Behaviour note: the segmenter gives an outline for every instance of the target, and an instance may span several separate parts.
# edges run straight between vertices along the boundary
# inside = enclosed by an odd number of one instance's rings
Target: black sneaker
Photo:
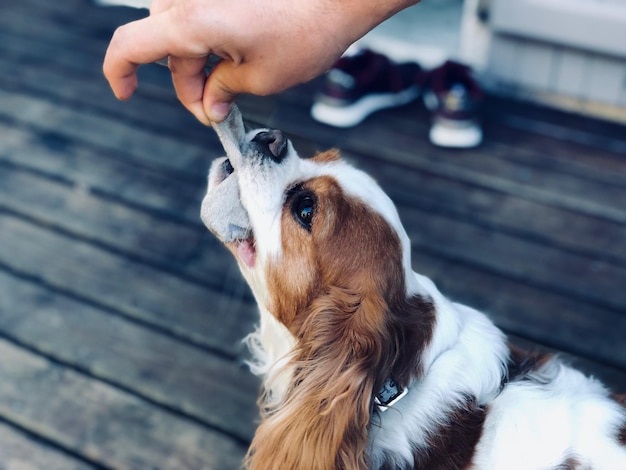
[[[438,146],[456,148],[469,148],[477,146],[482,142],[482,131],[479,119],[479,114],[484,95],[482,90],[473,77],[469,67],[452,61],[448,61],[431,72],[428,86],[424,92],[423,99],[426,106],[432,113],[432,123],[429,135],[431,143]]]
[[[316,98],[311,110],[311,116],[319,122],[338,127],[349,127],[357,125],[374,112],[382,109],[404,105],[416,99],[421,92],[420,81],[423,69],[416,63],[408,63],[396,64],[385,56],[369,50],[363,50],[356,54],[343,57],[327,72],[321,91]]]

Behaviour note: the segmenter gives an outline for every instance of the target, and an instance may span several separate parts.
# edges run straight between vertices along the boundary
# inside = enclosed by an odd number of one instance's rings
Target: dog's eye
[[[310,231],[312,226],[312,222],[315,206],[315,201],[312,195],[307,193],[305,193],[298,196],[293,202],[292,209],[294,216],[299,223],[305,228]]]

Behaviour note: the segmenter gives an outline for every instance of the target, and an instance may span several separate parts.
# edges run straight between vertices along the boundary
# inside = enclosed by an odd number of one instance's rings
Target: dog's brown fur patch
[[[618,431],[617,437],[619,442],[622,446],[626,446],[626,419],[625,421]],[[621,405],[626,409],[626,395],[622,394],[611,394],[611,398]]]
[[[341,158],[340,153],[338,149],[331,149],[326,151],[318,153],[312,158],[315,162],[322,163],[326,163],[340,160]]]
[[[592,470],[590,467],[586,466],[583,467],[582,463],[578,459],[571,456],[566,458],[563,462],[552,469],[553,470]]]
[[[428,445],[427,449],[416,451],[414,470],[464,470],[470,468],[477,444],[482,434],[484,422],[488,411],[485,407],[481,406],[472,398],[468,398],[465,406],[454,409],[448,416],[448,422],[427,438]]]
[[[296,221],[287,200],[282,216],[282,251],[280,259],[268,264],[267,278],[271,301],[269,308],[296,338],[297,344],[291,366],[296,370],[282,402],[266,416],[258,429],[249,454],[248,465],[255,469],[315,468],[321,470],[364,470],[368,468],[367,446],[373,396],[390,377],[404,387],[420,370],[419,359],[424,348],[429,344],[434,327],[434,309],[429,301],[420,297],[407,298],[400,240],[388,223],[361,201],[348,197],[332,177],[324,176],[304,182],[301,189],[314,195],[316,203],[310,231]]]
[[[508,376],[504,379],[508,382],[528,380],[537,380],[531,374],[539,370],[555,357],[552,354],[540,353],[533,351],[527,351],[509,343],[508,347],[510,351],[508,366]]]

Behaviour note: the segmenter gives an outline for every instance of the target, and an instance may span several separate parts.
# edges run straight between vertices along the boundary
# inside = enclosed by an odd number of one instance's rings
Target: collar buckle
[[[393,406],[405,396],[408,394],[408,388],[403,388],[394,380],[390,378],[384,384],[381,390],[374,397],[374,401],[380,411],[384,412]]]

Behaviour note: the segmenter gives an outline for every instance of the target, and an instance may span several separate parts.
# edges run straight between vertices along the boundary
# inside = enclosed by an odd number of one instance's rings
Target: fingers
[[[128,99],[134,92],[137,86],[136,72],[139,65],[153,62],[168,57],[175,89],[181,103],[203,123],[220,122],[227,116],[237,95],[244,92],[259,95],[275,93],[311,78],[331,65],[328,59],[339,57],[343,41],[339,41],[334,34],[302,34],[304,25],[317,25],[327,21],[327,8],[307,8],[308,2],[300,2],[294,18],[282,14],[291,3],[287,0],[271,2],[247,2],[215,0],[153,0],[150,16],[118,28],[110,42],[103,64],[103,71],[115,95],[120,99]],[[206,59],[212,51],[223,58],[207,79],[204,68]],[[308,14],[317,15],[322,15],[320,21],[312,21]],[[328,26],[330,33],[335,29]]]
[[[169,65],[172,75],[173,84],[180,102],[201,122],[206,125],[210,125],[209,119],[205,112],[203,104],[203,94],[205,86],[206,76],[205,70],[206,58],[186,59],[170,56],[169,61]]]
[[[115,95],[120,99],[128,99],[137,87],[136,71],[139,65],[155,62],[171,55],[199,60],[202,56],[207,57],[209,52],[204,44],[197,44],[189,33],[189,21],[185,21],[178,18],[181,10],[173,7],[162,12],[122,26],[116,30],[111,40],[104,59],[103,68],[104,73]],[[199,67],[196,65],[189,68]]]
[[[119,51],[125,44],[124,40],[119,38],[125,34],[121,31],[124,26],[115,31],[106,52],[103,64],[103,72],[113,92],[118,99],[123,100],[130,98],[134,92],[137,86],[136,70],[139,65],[128,60],[124,60]]]
[[[236,67],[231,61],[222,60],[214,69],[207,79],[204,88],[203,101],[204,111],[211,122],[221,122],[227,117],[234,101],[238,93],[234,88],[236,81],[241,78],[241,75],[235,71]]]
[[[118,99],[129,99],[137,85],[136,72],[138,65],[154,62],[169,55],[169,51],[171,47],[168,43],[169,36],[162,34],[164,19],[164,14],[160,14],[129,23],[117,29],[112,38],[106,53],[103,65],[103,71],[114,93]]]
[[[164,0],[153,5],[153,14],[148,17],[128,24],[118,28],[111,41],[104,60],[103,71],[116,97],[123,100],[130,98],[137,87],[136,71],[139,65],[153,62],[169,56],[168,64],[171,70],[173,82],[179,100],[202,123],[209,126],[209,120],[204,112],[203,98],[206,76],[204,68],[209,51],[204,52],[206,45],[197,45],[180,31],[179,25],[184,24],[189,29],[189,23],[177,20],[175,16],[181,12],[171,8],[173,0]],[[185,39],[181,44],[180,38]]]
[[[304,75],[299,73],[290,76],[285,73],[285,68],[274,61],[261,61],[249,58],[241,62],[236,62],[229,60],[222,60],[209,75],[204,86],[204,111],[209,120],[213,122],[222,122],[228,115],[233,103],[238,95],[242,93],[250,93],[259,96],[263,96],[279,92],[302,81],[300,77]]]

